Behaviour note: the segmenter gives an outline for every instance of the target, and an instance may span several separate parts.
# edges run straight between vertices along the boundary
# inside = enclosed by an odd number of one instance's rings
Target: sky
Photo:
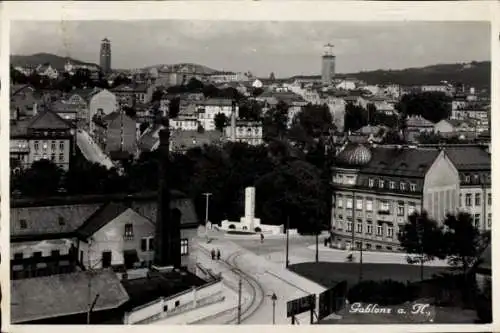
[[[160,64],[197,63],[217,70],[251,72],[255,75],[267,77],[273,71],[277,77],[320,74],[321,56],[325,50],[324,45],[328,43],[335,44],[336,73],[351,73],[365,70],[388,69],[398,69],[436,64],[490,60],[490,25],[486,22],[305,22],[242,21],[196,21],[166,20],[155,21],[12,21],[11,26],[10,53],[18,55],[26,55],[43,52],[51,53],[88,62],[99,63],[100,41],[105,37],[111,40],[112,54],[112,67],[121,69],[136,68]]]

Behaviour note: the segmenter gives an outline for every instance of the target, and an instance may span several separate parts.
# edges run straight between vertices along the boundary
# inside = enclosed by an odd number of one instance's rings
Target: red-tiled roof
[[[88,272],[78,272],[74,273],[54,275],[43,277],[15,280],[11,281],[11,323],[18,323],[84,313],[88,312],[89,300],[89,290],[88,286],[89,280]],[[92,287],[90,291],[91,302],[99,294],[93,311],[111,310],[118,307],[129,301],[129,296],[114,272],[110,270],[104,270],[92,274]]]

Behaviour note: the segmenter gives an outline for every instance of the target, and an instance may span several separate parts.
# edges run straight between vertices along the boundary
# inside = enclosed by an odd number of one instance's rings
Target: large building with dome
[[[368,250],[400,251],[398,236],[401,227],[408,221],[408,216],[417,211],[426,211],[430,217],[442,223],[447,213],[456,213],[459,208],[460,186],[459,172],[446,153],[445,149],[430,149],[401,146],[393,147],[347,143],[338,153],[332,175],[333,194],[332,209],[332,245],[341,248],[361,248]]]

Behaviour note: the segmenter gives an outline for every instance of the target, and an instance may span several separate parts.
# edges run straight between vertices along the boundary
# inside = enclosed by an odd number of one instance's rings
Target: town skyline
[[[216,70],[242,72],[251,71],[255,76],[264,77],[273,71],[278,78],[296,75],[319,75],[321,58],[326,43],[334,43],[338,73],[350,73],[381,69],[400,69],[440,64],[490,60],[490,28],[487,22],[264,22],[194,21],[165,20],[161,21],[79,21],[55,22],[36,22],[12,21],[10,54],[25,55],[40,53],[50,53],[87,62],[98,63],[100,42],[104,38],[111,39],[112,57],[112,67],[121,69],[140,68],[161,64],[194,63],[206,66]],[[154,31],[169,31],[165,33],[154,34]]]

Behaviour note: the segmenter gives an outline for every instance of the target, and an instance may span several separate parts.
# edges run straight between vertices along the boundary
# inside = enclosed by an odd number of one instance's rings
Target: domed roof
[[[372,154],[369,148],[361,144],[352,144],[354,145],[349,145],[344,148],[337,156],[337,162],[342,165],[349,166],[362,166],[368,164],[372,158]]]

